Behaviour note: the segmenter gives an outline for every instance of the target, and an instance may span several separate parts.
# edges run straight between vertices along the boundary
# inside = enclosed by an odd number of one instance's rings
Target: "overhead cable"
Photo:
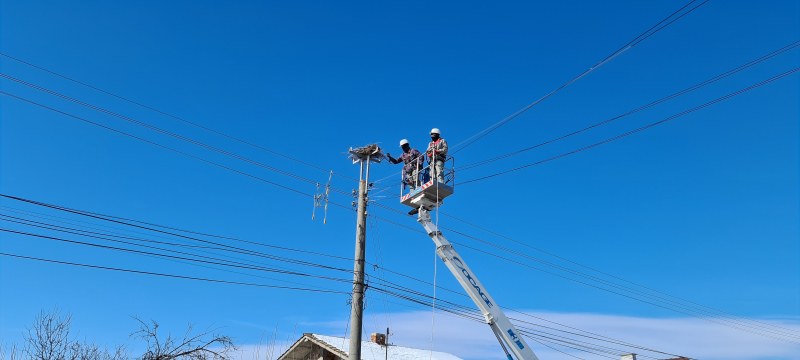
[[[90,84],[65,75],[10,55],[6,53],[0,52],[0,55],[7,58],[69,81],[113,97],[157,113],[174,119],[190,125],[221,136],[280,157],[288,159],[318,170],[328,173],[329,169],[301,160],[254,143],[222,132],[214,129],[186,119],[182,117],[160,110],[156,108],[117,94]],[[350,177],[344,176],[349,179],[356,180]],[[334,174],[340,176],[344,175]]]
[[[688,8],[698,0],[692,0],[633,39],[584,71],[528,105],[510,115],[458,144],[454,148],[453,155],[457,153],[511,121],[529,110],[533,107],[589,74],[663,29],[707,3],[709,0],[703,1],[694,7]]]
[[[312,198],[315,196],[301,191],[255,175],[250,174],[216,162],[202,158],[198,156],[137,136],[102,124],[37,102],[8,92],[0,90],[0,95],[4,95],[63,115],[116,133],[165,149],[206,163],[242,175],[294,192]]]
[[[198,248],[210,250],[218,250],[259,257],[302,266],[321,268],[327,270],[331,270],[348,273],[353,272],[347,269],[334,267],[322,264],[307,261],[276,256],[269,254],[239,251],[232,249],[182,244],[109,234],[100,233],[39,222],[20,218],[3,214],[0,213],[0,221],[4,221],[28,226],[97,239],[134,246],[192,256],[218,261],[225,261],[235,265],[252,266],[263,266],[263,264],[254,264],[245,259],[221,255],[237,261],[222,259],[215,257],[200,255],[184,251],[143,244],[156,244],[177,247],[181,247]],[[292,271],[286,268],[276,267],[276,269]],[[201,251],[208,254],[216,254],[211,251]]]
[[[270,268],[261,266],[243,265],[232,264],[228,262],[222,262],[214,260],[206,260],[152,252],[99,244],[46,235],[14,230],[12,229],[0,228],[0,231],[13,234],[49,240],[110,250],[157,257],[195,262],[228,267],[269,272],[298,276],[317,278],[346,283],[352,281],[347,279],[335,278],[274,268]]]
[[[370,284],[374,284],[374,281],[378,281],[378,283],[401,292],[412,294],[415,296],[430,298],[430,295],[427,294],[387,280],[385,279],[371,276],[367,279],[370,279]],[[475,311],[472,308],[445,300],[446,299],[440,299],[441,303],[440,306],[446,306],[455,307],[464,311]],[[203,265],[192,264],[199,267]],[[184,252],[181,254],[192,255]],[[97,233],[90,233],[93,235],[97,235]],[[243,274],[245,273],[235,272],[239,274]],[[221,270],[221,269],[212,268],[212,269]],[[479,314],[474,315],[479,317]],[[208,267],[207,265],[202,267]]]
[[[800,39],[744,64],[672,94],[605,120],[574,131],[525,148],[504,154],[488,159],[465,165],[457,169],[463,171],[484,165],[513,156],[556,142],[604,125],[608,124],[622,118],[650,108],[716,82],[789,51],[800,46]]]
[[[471,246],[466,244],[450,240],[453,244],[500,259],[509,264],[517,265],[542,272],[560,278],[640,302],[686,315],[707,320],[716,324],[733,328],[743,331],[785,341],[798,342],[800,336],[796,332],[772,325],[768,325],[755,321],[745,321],[733,317],[713,308],[705,307],[700,308],[691,304],[682,303],[678,300],[667,299],[661,296],[650,294],[622,285],[613,283],[575,270],[571,270],[556,266],[558,270],[567,272],[588,279],[584,280],[552,271]],[[491,246],[514,255],[528,259],[532,258],[528,255],[503,248],[492,243],[450,228],[442,227],[444,229]],[[415,232],[423,232],[381,217],[375,217],[379,219],[408,229]],[[378,206],[399,212],[399,211],[378,203]],[[554,266],[548,262],[544,262],[545,265]]]
[[[496,173],[472,179],[457,184],[464,185],[506,174],[553,161],[588,150],[630,136],[657,126],[713,105],[754,89],[791,75],[797,72],[800,68],[794,68],[754,84],[710,101],[698,106],[680,112],[661,120],[646,125],[606,139],[602,141],[538,161]]]
[[[44,207],[109,222],[133,227],[188,240],[221,247],[234,252],[276,260],[287,262],[292,262],[297,264],[310,265],[321,267],[332,270],[351,272],[351,270],[324,265],[310,263],[302,260],[292,259],[239,247],[202,239],[195,236],[188,236],[164,230],[161,230],[146,226],[130,223],[125,221],[108,218],[101,215],[88,213],[83,211],[37,201],[4,194],[0,194],[0,197],[6,198]]]
[[[103,108],[63,94],[39,85],[20,79],[4,73],[0,73],[0,77],[29,87],[77,104],[88,108],[123,120],[149,129],[162,134],[187,142],[214,152],[240,160],[265,169],[312,184],[318,184],[316,180],[308,178],[277,168],[267,164],[200,141],[159,127],[149,123]]]
[[[171,274],[120,268],[102,266],[49,259],[21,255],[9,253],[0,252],[0,256],[4,256],[50,263],[83,267],[98,269],[132,273],[147,275],[166,277],[207,282],[249,286],[293,290],[324,293],[343,294],[350,294],[346,292],[330,290],[308,288],[292,287],[275,285],[252,283],[204,278]]]

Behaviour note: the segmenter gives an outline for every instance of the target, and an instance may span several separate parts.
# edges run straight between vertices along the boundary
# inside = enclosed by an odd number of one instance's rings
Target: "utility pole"
[[[390,330],[387,326],[386,332],[385,343],[385,360],[388,360],[388,356],[389,340],[389,336]]]
[[[367,205],[369,186],[368,180],[369,176],[369,170],[371,162],[380,162],[384,157],[376,143],[367,146],[349,150],[351,161],[360,164],[359,187],[357,204],[357,219],[353,285],[350,324],[350,331],[349,360],[361,360],[361,339],[363,319],[363,305],[366,286],[364,280],[366,234],[366,227]]]

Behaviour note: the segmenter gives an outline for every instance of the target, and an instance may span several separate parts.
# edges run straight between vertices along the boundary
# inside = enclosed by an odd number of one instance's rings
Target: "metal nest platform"
[[[381,162],[384,156],[380,147],[376,144],[373,144],[365,146],[356,148],[350,148],[348,152],[349,154],[349,158],[355,163],[365,161],[375,162],[377,163]]]

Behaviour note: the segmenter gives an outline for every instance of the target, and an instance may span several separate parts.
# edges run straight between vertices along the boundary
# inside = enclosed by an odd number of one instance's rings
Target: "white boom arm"
[[[484,315],[486,321],[500,341],[504,351],[507,346],[518,360],[538,360],[537,357],[505,315],[497,304],[457,252],[449,241],[445,238],[432,221],[428,210],[420,207],[418,220],[432,239],[437,247],[437,253]],[[509,360],[514,359],[505,350]]]

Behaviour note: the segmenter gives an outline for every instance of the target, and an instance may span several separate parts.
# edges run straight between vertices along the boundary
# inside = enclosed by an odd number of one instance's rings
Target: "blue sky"
[[[296,252],[233,242],[244,248],[351,270],[356,216],[348,207],[359,170],[346,159],[347,148],[376,142],[396,156],[400,138],[424,148],[430,128],[437,127],[454,147],[575,77],[685,4],[681,2],[459,2],[353,3],[203,2],[5,1],[0,3],[0,52],[161,111],[156,112],[0,55],[1,73],[252,160],[242,161],[2,78],[0,90],[239,171],[233,172],[4,95],[0,97],[0,193],[83,210],[304,251]],[[685,337],[689,328],[716,344],[741,344],[749,349],[787,349],[782,353],[740,352],[741,359],[787,358],[799,352],[797,337],[790,343],[687,314],[688,300],[734,316],[800,330],[799,85],[795,74],[636,134],[569,156],[511,173],[461,185],[441,209],[439,224],[501,305],[678,354],[707,359],[737,357]],[[0,337],[5,344],[18,342],[38,311],[56,308],[72,314],[78,334],[103,344],[132,343],[133,316],[156,320],[178,333],[190,322],[201,328],[217,327],[245,346],[271,338],[289,342],[305,331],[343,336],[349,313],[348,295],[217,284],[58,265],[0,256]],[[720,74],[800,40],[800,6],[794,1],[710,1],[456,154],[456,168],[540,143],[627,112]],[[368,233],[369,274],[432,295],[432,285],[402,277],[397,272],[456,291],[458,285],[436,259],[431,241],[397,200],[399,167],[380,163],[371,168],[375,186]],[[456,174],[457,181],[465,182],[559,155],[664,119],[798,67],[800,51],[796,48],[687,94],[582,134]],[[349,292],[347,282],[204,266],[2,232],[1,252],[70,262],[208,278]],[[468,360],[500,354],[490,332],[480,323],[470,332],[446,314],[373,291],[367,294],[368,333],[399,325],[394,338],[409,345],[448,350]],[[0,214],[123,232],[133,230],[146,239],[179,238],[2,198]],[[326,184],[329,170],[334,171],[327,224],[311,219],[314,182]],[[1,228],[106,244],[110,243],[3,221]],[[319,276],[347,278],[348,273],[276,263],[280,267]],[[164,115],[170,114],[270,150],[259,149]],[[436,297],[472,307],[467,298],[439,289]],[[657,340],[643,335],[639,329],[667,329]],[[651,304],[667,295],[682,298],[661,306]],[[551,350],[529,340],[539,353]]]

